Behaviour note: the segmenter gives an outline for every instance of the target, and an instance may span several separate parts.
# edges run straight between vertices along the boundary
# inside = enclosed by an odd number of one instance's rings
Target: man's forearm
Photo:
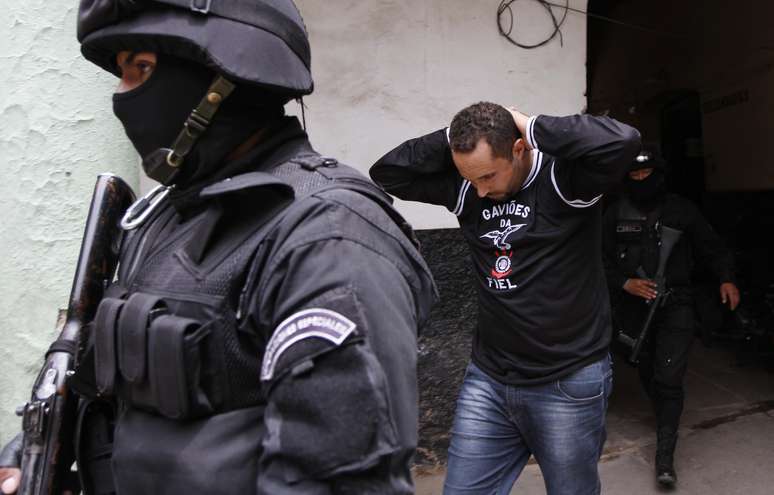
[[[597,117],[586,115],[575,115],[560,117],[541,115],[530,117],[525,125],[524,135],[531,146],[556,157],[597,167],[608,164],[628,164],[634,159],[641,148],[640,133],[632,127],[607,117]]]
[[[388,192],[404,200],[424,202],[442,205],[449,207],[449,203],[455,196],[456,179],[457,173],[452,159],[445,128],[405,142],[386,154],[375,163],[369,171],[371,178]]]
[[[606,117],[596,117],[585,115],[576,115],[564,117],[541,116],[530,118],[527,124],[525,137],[530,145],[557,159],[556,166],[552,172],[557,190],[564,200],[573,205],[578,204],[582,207],[595,203],[601,195],[616,188],[625,175],[629,165],[634,159],[641,148],[640,134],[636,129]]]
[[[373,165],[370,171],[372,178],[379,183],[393,179],[402,171],[403,175],[407,176],[420,174],[424,175],[442,172],[447,172],[453,168],[453,163],[445,129],[440,130],[406,141],[386,154]]]

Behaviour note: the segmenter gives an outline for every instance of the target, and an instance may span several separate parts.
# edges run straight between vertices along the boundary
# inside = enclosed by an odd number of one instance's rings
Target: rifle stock
[[[647,302],[649,306],[648,312],[645,320],[636,338],[632,338],[621,331],[618,335],[618,340],[629,347],[631,347],[631,351],[628,357],[629,362],[636,365],[639,361],[639,355],[643,345],[647,338],[653,319],[658,308],[664,304],[668,295],[666,288],[666,281],[665,272],[667,263],[674,247],[677,243],[682,235],[682,231],[662,225],[660,228],[661,232],[659,255],[659,262],[656,273],[653,279],[656,283],[656,289],[657,293],[656,298]],[[638,276],[642,278],[648,278],[640,266],[638,270]]]
[[[113,279],[117,264],[121,238],[120,220],[124,212],[134,200],[134,194],[129,186],[119,177],[109,174],[101,174],[97,180],[90,206],[68,304],[66,321],[58,338],[47,352],[44,364],[33,386],[31,400],[20,409],[24,438],[21,467],[21,481],[17,495],[47,495],[62,492],[64,481],[69,477],[74,458],[72,445],[77,399],[70,391],[67,382],[68,374],[73,370],[74,358],[83,327],[92,320],[107,285]]]

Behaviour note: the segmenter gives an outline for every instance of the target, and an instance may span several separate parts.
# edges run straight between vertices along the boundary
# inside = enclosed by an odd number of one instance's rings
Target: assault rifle
[[[119,177],[109,174],[103,174],[98,177],[92,198],[68,304],[66,320],[59,336],[47,351],[44,364],[33,386],[31,400],[16,411],[22,418],[23,442],[21,462],[21,480],[17,495],[48,495],[61,493],[67,480],[72,477],[71,468],[74,461],[73,441],[78,398],[69,388],[67,379],[73,371],[74,357],[80,340],[83,327],[92,320],[106,287],[113,279],[117,265],[121,238],[120,219],[134,200],[134,194],[129,186]]]
[[[637,337],[633,338],[621,330],[617,336],[618,341],[632,349],[628,357],[629,362],[636,365],[639,360],[639,356],[642,346],[647,338],[656,310],[665,303],[669,293],[666,288],[665,272],[667,263],[674,247],[682,235],[682,231],[661,225],[660,232],[659,264],[653,280],[656,284],[656,290],[657,294],[655,298],[646,302],[649,307],[646,318]],[[637,275],[644,279],[649,278],[640,266],[637,270]]]

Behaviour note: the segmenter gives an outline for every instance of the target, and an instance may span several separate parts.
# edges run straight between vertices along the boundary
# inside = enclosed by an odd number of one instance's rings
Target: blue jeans
[[[605,416],[612,385],[611,360],[608,356],[556,381],[536,386],[511,386],[498,383],[471,362],[467,368],[457,405],[448,457],[448,466],[443,495],[466,494],[507,495],[530,457],[534,456],[542,471],[548,495],[598,495],[601,487],[597,467],[606,437]]]

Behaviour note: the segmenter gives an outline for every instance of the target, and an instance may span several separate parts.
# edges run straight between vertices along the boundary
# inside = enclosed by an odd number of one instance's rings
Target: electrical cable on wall
[[[563,37],[560,29],[566,19],[569,8],[569,0],[566,0],[566,5],[562,6],[565,10],[559,21],[551,7],[553,5],[544,0],[534,0],[544,7],[551,18],[554,28],[553,32],[547,38],[540,42],[533,44],[527,44],[518,41],[511,36],[516,23],[516,17],[511,6],[516,0],[502,0],[497,10],[497,17],[498,29],[501,35],[505,37],[509,42],[521,48],[528,49],[533,49],[545,45],[557,36],[559,37],[560,45],[563,46]],[[507,31],[503,24],[503,19],[506,12],[509,13],[510,21]]]
[[[563,47],[563,37],[560,29],[567,17],[569,11],[579,13],[589,17],[626,27],[648,32],[656,35],[677,38],[688,38],[688,36],[665,32],[642,26],[625,22],[619,20],[570,7],[568,0],[562,5],[550,2],[546,0],[532,0],[537,2],[546,9],[551,18],[554,28],[553,32],[545,39],[539,43],[531,44],[527,44],[519,42],[512,36],[516,22],[516,17],[511,6],[518,0],[502,0],[497,10],[497,17],[498,29],[501,35],[505,37],[509,42],[519,47],[526,49],[533,49],[545,45],[553,39],[558,36],[561,44]],[[561,19],[557,19],[556,15],[551,7],[557,7],[564,10]],[[504,24],[505,13],[508,13],[509,21],[507,29]]]

